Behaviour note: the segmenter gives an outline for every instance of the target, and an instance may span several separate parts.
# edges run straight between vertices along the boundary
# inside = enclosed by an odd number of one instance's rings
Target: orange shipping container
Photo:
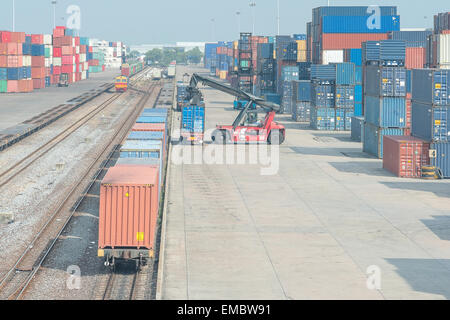
[[[18,83],[18,87],[20,92],[32,92],[33,90],[33,80],[19,80]]]
[[[388,40],[388,34],[379,34],[375,33],[371,34],[359,34],[355,33],[349,34],[343,34],[332,33],[328,34],[322,34],[322,50],[331,50],[354,49],[358,49],[362,48],[362,43],[367,41],[371,41]]]
[[[17,80],[11,80],[7,81],[7,92],[10,93],[15,93],[19,92],[19,81]]]
[[[32,67],[32,78],[35,79],[41,79],[45,78],[45,68],[43,67]]]
[[[158,192],[159,170],[157,167],[145,166],[119,165],[109,169],[101,184],[100,193],[99,216],[99,256],[102,250],[106,256],[112,253],[104,252],[105,249],[118,249],[122,250],[127,249],[148,251],[152,252],[155,246],[155,236],[159,205]]]
[[[7,56],[7,67],[10,68],[15,68],[22,67],[23,65],[23,56],[19,55],[21,56]]]
[[[405,67],[408,69],[423,69],[426,63],[426,48],[406,48],[406,56]]]
[[[0,55],[0,68],[6,68],[7,66],[7,58],[6,54],[5,56]]]

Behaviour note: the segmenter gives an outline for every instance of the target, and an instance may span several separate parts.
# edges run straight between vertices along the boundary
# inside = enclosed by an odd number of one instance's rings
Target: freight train
[[[134,75],[140,72],[144,69],[144,62],[138,61],[133,61],[135,62],[131,62],[122,64],[121,69],[121,75],[129,78]]]
[[[166,167],[169,136],[169,108],[157,108],[155,109],[145,109],[139,117],[120,150],[120,157],[115,166],[110,168],[101,183],[99,214],[99,229],[98,256],[103,258],[105,266],[114,267],[118,261],[134,261],[138,269],[142,265],[146,265],[155,255],[156,245],[157,221],[162,208],[164,179]]]

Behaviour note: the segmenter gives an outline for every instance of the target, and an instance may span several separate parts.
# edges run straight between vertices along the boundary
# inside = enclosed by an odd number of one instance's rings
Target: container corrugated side
[[[426,104],[445,105],[450,105],[450,70],[422,69],[414,69],[412,76],[412,101],[421,102]]]
[[[313,107],[311,111],[311,127],[314,129],[319,130],[323,130],[328,131],[335,130],[335,109],[333,108],[323,108]]]
[[[355,87],[353,86],[338,86],[338,84],[335,88],[335,106],[338,108],[349,108],[353,109],[354,108],[355,100]]]
[[[322,63],[325,65],[333,63],[343,63],[344,61],[344,51],[342,50],[323,50],[322,55]]]
[[[353,63],[339,63],[337,64],[336,65],[336,84],[339,85],[355,85],[356,81],[355,76],[355,64]]]
[[[294,81],[292,82],[293,88],[292,87],[293,97],[293,101],[301,101],[310,102],[311,100],[311,81],[304,80],[302,81]]]
[[[368,41],[377,41],[389,39],[386,33],[326,33],[322,35],[321,42],[322,50],[334,50],[351,49],[360,50],[362,47],[362,43]],[[359,62],[360,66],[362,61],[362,56],[357,52],[351,53],[351,57],[357,61],[349,61],[358,64],[354,62]]]
[[[101,184],[100,192],[99,215],[99,238],[98,247],[102,249],[110,248],[112,249],[117,248],[142,249],[153,250],[155,247],[155,238],[159,204],[158,179],[158,171],[156,168],[141,166],[117,166],[109,169]]]
[[[353,117],[351,121],[351,139],[354,141],[358,142],[362,142],[362,138],[364,134],[364,117]]]
[[[437,45],[437,64],[438,62],[440,68],[443,69],[450,69],[450,34],[441,34],[440,33],[439,38]]]
[[[296,101],[294,105],[293,103],[293,108],[292,119],[297,122],[309,122],[311,117],[311,104],[310,102],[300,101]]]
[[[448,143],[440,143],[432,144],[431,147],[432,150],[436,150],[436,158],[432,158],[431,160],[431,164],[439,168],[442,172],[444,177],[446,178],[450,178],[450,143],[446,142]]]
[[[363,16],[367,15],[372,14],[373,7],[363,6],[324,6],[318,7],[313,9],[313,22],[319,23],[319,18],[323,16]],[[378,7],[380,15],[385,16],[393,15],[397,15],[397,6],[381,6]]]
[[[365,87],[364,94],[373,96],[377,97],[381,96],[388,97],[406,97],[406,69],[402,67],[389,67],[367,66],[365,69],[364,81]]]
[[[420,178],[422,175],[422,166],[430,164],[429,153],[430,145],[423,140],[408,136],[383,136],[383,168],[393,173],[398,177],[411,178]]]
[[[322,29],[323,33],[387,33],[391,31],[400,31],[400,16],[396,15],[397,16],[380,16],[380,25],[376,27],[372,27],[368,22],[371,19],[367,16],[324,16],[322,19]]]
[[[390,97],[379,97],[365,96],[365,117],[366,121],[370,123],[379,127],[387,127],[406,128],[406,98]]]
[[[333,108],[335,105],[335,93],[334,86],[330,85],[325,85],[313,84],[312,87],[312,104],[317,107]]]
[[[383,135],[389,135],[404,136],[404,129],[396,128],[380,128],[372,124],[366,122],[364,125],[363,151],[370,154],[375,156],[381,159],[383,158]]]
[[[336,65],[332,64],[333,65],[320,65],[314,64],[312,65],[311,66],[311,79],[327,80],[331,80],[335,81],[336,79]]]
[[[414,101],[412,103],[412,135],[416,137],[421,138],[427,141],[442,142],[450,142],[450,106],[435,106],[424,104]]]

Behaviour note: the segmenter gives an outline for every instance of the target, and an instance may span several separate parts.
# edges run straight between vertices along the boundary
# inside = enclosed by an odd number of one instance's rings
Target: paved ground
[[[117,69],[111,69],[102,73],[94,74],[90,74],[90,79],[75,83],[66,88],[53,87],[36,90],[31,93],[7,94],[0,94],[0,131],[9,128],[44,112],[84,93],[90,90],[94,89],[107,82],[112,83],[114,78],[121,72]]]
[[[370,157],[361,152],[361,144],[350,141],[349,133],[317,132],[290,121],[288,117],[283,116],[278,118],[287,128],[287,141],[280,149],[280,169],[275,175],[261,176],[261,165],[206,165],[170,164],[170,171],[166,225],[161,256],[163,260],[161,299],[450,299],[450,181],[428,181],[400,179],[383,170],[381,161]],[[204,92],[207,109],[207,127],[214,127],[217,123],[230,124],[237,113],[230,110],[231,97],[207,88]],[[380,289],[368,290],[367,281],[370,266],[381,271]]]

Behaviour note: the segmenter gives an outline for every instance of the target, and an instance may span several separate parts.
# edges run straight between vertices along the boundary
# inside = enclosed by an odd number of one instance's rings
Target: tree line
[[[198,47],[188,51],[184,51],[184,49],[172,48],[157,49],[153,49],[149,51],[145,54],[145,59],[148,64],[153,65],[158,65],[167,67],[172,61],[176,61],[178,65],[179,64],[196,64],[200,63],[203,56],[202,52],[201,52]]]

